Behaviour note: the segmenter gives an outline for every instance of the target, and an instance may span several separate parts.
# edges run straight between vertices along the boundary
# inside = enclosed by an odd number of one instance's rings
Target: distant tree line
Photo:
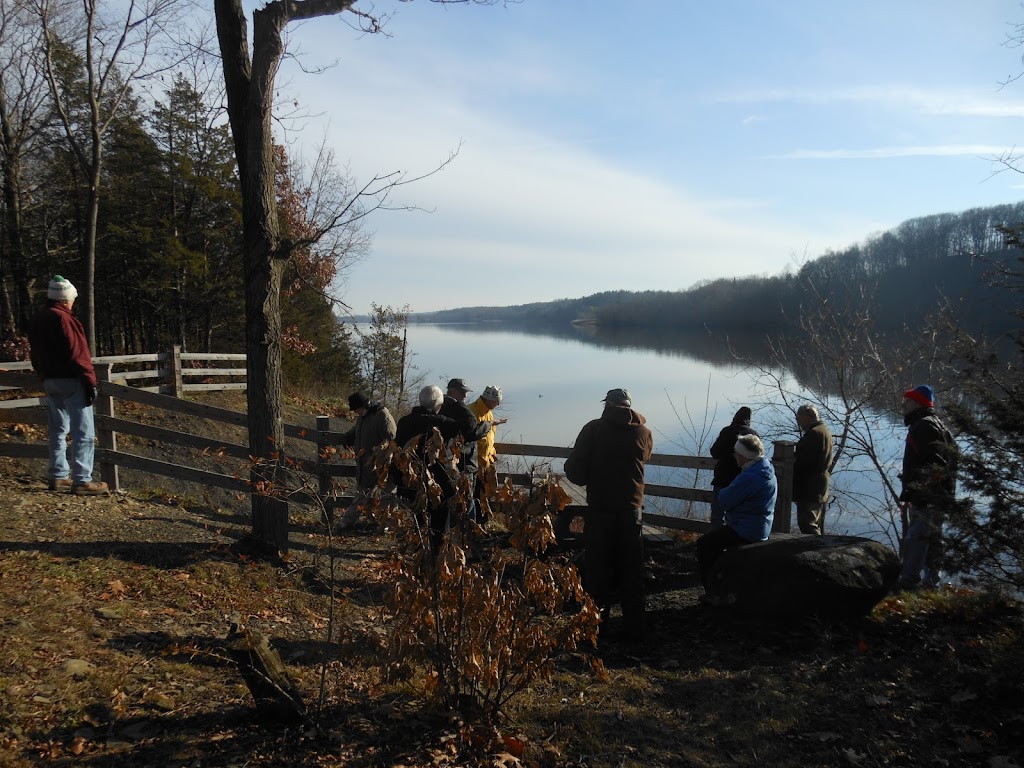
[[[605,292],[582,298],[499,308],[478,307],[412,315],[413,322],[502,322],[534,327],[569,322],[594,323],[605,329],[654,328],[724,332],[754,329],[769,333],[797,330],[804,307],[824,300],[837,307],[872,305],[874,327],[881,331],[913,326],[941,309],[950,311],[965,327],[977,330],[1002,328],[1013,316],[1013,296],[1006,291],[994,290],[988,277],[990,262],[1004,259],[1008,248],[999,229],[1024,221],[1024,202],[911,219],[890,230],[840,251],[829,251],[793,270],[776,276],[727,278],[705,281],[683,291]]]
[[[986,277],[991,259],[998,259],[1008,249],[998,228],[1024,220],[1024,203],[973,209],[959,214],[941,214],[907,220],[896,228],[840,251],[830,251],[801,266],[795,273],[776,276],[713,280],[681,292],[646,292],[597,309],[593,319],[601,325],[622,326],[660,325],[664,326],[736,330],[752,328],[771,332],[791,330],[807,303],[828,302],[839,308],[871,302],[875,327],[883,331],[916,324],[942,307],[951,310],[964,325],[974,328],[1005,325],[1012,301],[1005,291],[994,291]]]

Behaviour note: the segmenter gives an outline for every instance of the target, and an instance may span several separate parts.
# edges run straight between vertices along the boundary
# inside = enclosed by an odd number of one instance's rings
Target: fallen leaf
[[[525,749],[526,743],[526,738],[523,736],[516,736],[506,735],[502,737],[502,741],[508,752],[517,757],[521,757]]]
[[[507,752],[496,754],[492,764],[493,768],[507,768],[510,766],[519,766],[522,764],[518,757],[517,757]]]

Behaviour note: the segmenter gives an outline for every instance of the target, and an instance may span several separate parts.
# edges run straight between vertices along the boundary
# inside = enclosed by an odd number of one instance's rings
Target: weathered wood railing
[[[99,383],[95,409],[98,447],[96,457],[100,476],[114,491],[121,490],[119,467],[241,492],[252,492],[250,473],[252,462],[248,446],[134,421],[117,416],[116,400],[120,400],[245,428],[248,419],[245,413],[190,401],[115,382],[119,375],[111,372],[112,362],[99,362],[96,367]],[[287,500],[308,503],[315,501],[329,511],[332,507],[349,502],[350,496],[339,496],[332,482],[334,478],[354,478],[356,470],[352,460],[329,461],[327,447],[339,444],[344,433],[330,430],[330,417],[319,416],[314,430],[291,424],[284,424],[285,438],[315,444],[316,459],[293,459],[296,467],[316,478],[317,494],[291,493]],[[118,447],[118,434],[186,447],[234,463],[234,471],[225,473],[167,462],[126,452]],[[776,441],[773,459],[780,486],[775,530],[789,531],[794,450],[792,442]],[[710,490],[649,483],[644,489],[647,496],[707,503],[712,499]],[[508,443],[495,445],[500,455],[560,459],[568,457],[569,448]],[[714,459],[703,457],[654,454],[647,465],[700,470],[713,470]],[[707,529],[705,521],[670,515],[645,513],[643,522],[660,527],[699,531]],[[4,442],[0,444],[0,456],[46,460],[48,453],[47,445]],[[46,425],[46,414],[43,408],[0,409],[0,422]],[[0,386],[38,389],[38,381],[32,373],[0,370]],[[529,473],[506,473],[515,485],[529,485],[535,480]],[[279,549],[287,549],[287,517],[274,542]],[[577,487],[571,493],[577,502],[568,514],[582,512],[582,494]],[[284,446],[284,452],[291,456],[301,453]]]
[[[96,457],[100,477],[114,492],[121,489],[119,471],[121,467],[206,485],[244,492],[250,492],[249,469],[251,462],[249,447],[245,445],[137,422],[117,416],[115,400],[139,403],[157,409],[199,417],[218,423],[245,428],[248,420],[245,413],[181,399],[111,381],[110,363],[100,363],[95,366],[99,382],[97,399],[94,405],[98,447]],[[183,446],[226,460],[234,460],[233,472],[223,473],[167,462],[126,452],[118,448],[118,434]],[[46,426],[46,410],[20,408],[16,410],[0,409],[0,422]],[[296,459],[297,466],[308,472],[331,477],[352,477],[356,473],[353,465],[327,465],[317,460]],[[49,451],[45,444],[0,443],[0,455],[22,458],[46,459]],[[286,438],[315,444],[319,440],[316,431],[292,424],[284,424]],[[39,387],[25,380],[33,374],[0,371],[0,385],[26,388]]]
[[[795,444],[790,441],[775,441],[772,459],[779,485],[773,528],[777,532],[790,532],[791,523],[793,466],[795,462]],[[645,496],[665,498],[711,504],[712,490],[650,483],[645,483]],[[648,467],[666,467],[713,471],[716,459],[705,457],[655,453],[647,463]],[[568,457],[570,449],[557,447],[508,443],[498,443],[495,447],[499,454],[529,457],[564,459]],[[678,516],[645,512],[643,516],[644,523],[665,528],[702,532],[710,528],[707,521]],[[531,475],[511,475],[515,484],[529,484]],[[583,505],[576,505],[575,512],[582,512]]]
[[[120,367],[154,365],[136,370],[120,370],[111,373],[111,381],[120,384],[143,381],[147,382],[146,386],[134,386],[138,390],[168,394],[180,398],[187,392],[222,390],[244,390],[247,382],[231,380],[246,377],[246,354],[222,353],[183,353],[180,346],[174,346],[170,352],[126,355],[100,356],[92,358],[94,365],[107,364]],[[17,389],[40,390],[39,381],[34,375],[24,379],[8,379],[20,383],[0,384],[0,391]],[[39,406],[43,400],[39,397],[0,400],[0,409]],[[31,373],[32,367],[29,362],[0,362],[0,371]],[[201,382],[185,382],[196,378],[224,380]],[[209,367],[210,363],[221,365],[234,363],[235,367]]]

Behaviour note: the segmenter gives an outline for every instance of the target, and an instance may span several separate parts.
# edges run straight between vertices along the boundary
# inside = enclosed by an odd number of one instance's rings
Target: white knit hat
[[[751,460],[761,458],[764,454],[763,444],[756,435],[749,434],[740,436],[734,446],[734,451],[745,458]]]
[[[62,276],[57,275],[49,282],[47,295],[48,299],[60,301],[72,301],[78,296],[78,292],[74,285],[68,280]]]

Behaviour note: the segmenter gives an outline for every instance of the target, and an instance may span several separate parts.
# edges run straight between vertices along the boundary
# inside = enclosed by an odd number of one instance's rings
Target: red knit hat
[[[934,391],[929,385],[920,385],[912,389],[908,390],[904,393],[904,398],[910,399],[918,403],[924,407],[930,408],[934,408]]]

